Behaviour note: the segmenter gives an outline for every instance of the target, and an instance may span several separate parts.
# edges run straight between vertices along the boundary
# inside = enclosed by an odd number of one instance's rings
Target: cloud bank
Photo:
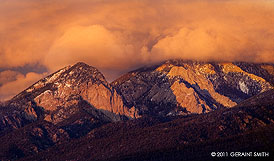
[[[102,70],[108,79],[112,79],[119,74],[140,66],[165,60],[176,58],[217,61],[274,62],[274,2],[270,0],[212,0],[198,1],[176,0],[172,1],[164,0],[80,0],[76,1],[72,0],[56,1],[52,0],[44,1],[27,0],[23,1],[17,0],[0,0],[0,68],[11,68],[36,63],[44,65],[50,73],[66,65],[73,64],[79,61],[83,61]],[[14,78],[9,80],[18,80]]]
[[[47,75],[45,74],[47,73],[41,74],[34,73],[32,72],[28,73],[25,75],[22,74],[14,71],[3,71],[5,72],[0,72],[0,83],[4,83],[0,86],[0,101],[3,101],[11,98],[17,94],[18,94],[19,91],[22,91],[27,87],[31,85],[38,80]],[[4,79],[7,78],[9,79]],[[4,76],[6,77],[3,77]]]

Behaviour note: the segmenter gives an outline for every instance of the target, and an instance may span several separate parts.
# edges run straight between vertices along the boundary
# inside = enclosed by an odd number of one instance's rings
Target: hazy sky
[[[67,65],[82,61],[100,69],[110,81],[122,73],[147,64],[173,58],[179,58],[201,60],[267,62],[274,62],[274,0],[206,0],[202,1],[190,0],[89,0],[0,0],[0,101],[13,96],[41,78],[54,71]]]

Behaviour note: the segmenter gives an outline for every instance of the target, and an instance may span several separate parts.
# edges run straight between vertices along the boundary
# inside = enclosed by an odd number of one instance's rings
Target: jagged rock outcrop
[[[134,106],[139,110],[141,115],[175,115],[189,113],[205,113],[219,108],[232,107],[238,103],[250,97],[273,88],[273,72],[274,66],[270,64],[232,63],[213,63],[197,62],[178,60],[171,60],[161,64],[151,67],[139,69],[131,72],[112,82],[113,87],[122,95],[125,104],[129,106]]]
[[[83,63],[78,63],[74,65],[66,67],[39,81],[16,96],[7,103],[4,108],[0,108],[3,112],[0,113],[0,126],[2,131],[7,127],[17,128],[23,126],[28,123],[41,119],[57,124],[60,123],[80,111],[81,107],[85,104],[84,109],[87,113],[91,113],[95,117],[102,118],[108,121],[117,121],[126,118],[133,118],[138,117],[134,106],[128,107],[124,106],[121,96],[117,94],[116,90],[107,82],[102,74],[95,68]]]

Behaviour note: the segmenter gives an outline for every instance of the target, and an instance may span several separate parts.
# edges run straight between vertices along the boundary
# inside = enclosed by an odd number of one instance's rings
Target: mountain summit
[[[124,106],[121,96],[117,94],[116,90],[110,86],[110,85],[105,79],[103,75],[95,68],[81,62],[72,66],[68,66],[52,74],[37,82],[10,100],[4,108],[1,108],[2,112],[0,118],[0,124],[1,130],[12,128],[16,128],[21,127],[28,123],[41,119],[57,124],[74,115],[79,112],[81,107],[85,104],[85,110],[94,114],[94,110],[97,111],[96,117],[101,117],[108,118],[109,121],[116,121],[128,118],[135,118],[137,114],[134,107],[129,108]]]

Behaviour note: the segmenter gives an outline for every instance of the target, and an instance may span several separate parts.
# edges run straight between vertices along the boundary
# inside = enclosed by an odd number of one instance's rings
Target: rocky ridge
[[[178,60],[171,60],[152,67],[143,68],[130,72],[111,83],[114,87],[123,98],[125,104],[129,106],[133,106],[137,108],[141,115],[156,115],[160,116],[173,115],[183,115],[189,113],[205,113],[219,108],[232,107],[244,100],[267,90],[273,89],[273,80],[274,76],[272,71],[274,67],[272,64],[233,63],[211,63],[190,61]]]
[[[267,90],[273,89],[274,79],[274,66],[270,64],[232,63],[212,63],[177,60],[170,60],[165,62],[151,67],[143,68],[127,73],[110,84],[105,79],[103,75],[95,68],[83,63],[78,63],[72,66],[66,67],[54,73],[39,81],[19,94],[9,101],[0,105],[0,131],[22,127],[27,124],[41,119],[55,124],[59,124],[78,112],[89,113],[94,117],[108,121],[117,121],[125,119],[137,118],[141,116],[167,116],[184,115],[192,113],[205,113],[219,109],[233,107],[244,100]]]
[[[91,113],[98,118],[102,117],[110,121],[117,121],[128,118],[133,118],[138,117],[134,107],[129,108],[123,105],[123,102],[120,95],[118,95],[115,89],[107,82],[102,74],[95,68],[83,63],[78,63],[74,65],[66,67],[58,71],[39,81],[19,94],[9,101],[7,102],[5,106],[1,108],[0,123],[1,131],[6,129],[23,127],[24,125],[37,120],[42,119],[55,124],[60,123],[80,111],[79,107],[84,105],[86,112]]]

